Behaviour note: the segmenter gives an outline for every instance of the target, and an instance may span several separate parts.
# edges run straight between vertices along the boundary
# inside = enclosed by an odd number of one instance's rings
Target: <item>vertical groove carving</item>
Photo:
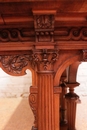
[[[75,93],[74,92],[74,88],[80,84],[78,83],[73,83],[69,84],[71,83],[68,84],[69,90],[69,94],[68,92],[65,96],[67,104],[67,114],[68,126],[68,130],[75,130],[75,125],[76,113],[76,109],[77,103],[79,100],[79,96]]]
[[[68,118],[68,126],[69,130],[75,130],[75,126],[74,128],[75,124],[75,120],[76,116],[75,118],[76,114],[76,106],[77,104],[75,100],[69,100],[71,101],[67,101],[67,106],[68,116],[67,114]],[[72,111],[73,108],[73,113]],[[72,118],[71,119],[71,117],[72,117]]]
[[[38,91],[38,111],[39,109],[38,116],[39,114],[38,118],[38,122],[41,122],[39,123],[38,124],[38,129],[47,130],[54,130],[54,121],[53,106],[53,76],[50,74],[45,75],[43,74],[39,74],[39,78],[38,85],[39,86]]]

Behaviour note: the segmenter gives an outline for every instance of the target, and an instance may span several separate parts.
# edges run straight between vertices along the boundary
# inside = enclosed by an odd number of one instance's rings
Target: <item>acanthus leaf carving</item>
[[[51,50],[49,51],[45,49],[42,51],[37,51],[33,53],[33,64],[37,64],[38,70],[44,70],[42,71],[52,70],[53,64],[58,60],[59,52],[60,51],[53,49],[55,50]]]

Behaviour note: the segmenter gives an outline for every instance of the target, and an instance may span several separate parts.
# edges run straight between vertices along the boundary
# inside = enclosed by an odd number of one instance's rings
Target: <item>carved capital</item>
[[[54,33],[54,29],[55,15],[56,11],[52,10],[54,11],[33,11],[34,19],[35,34],[36,36],[36,42],[54,42],[54,38],[53,37]]]
[[[40,71],[52,71],[53,69],[53,64],[58,60],[58,56],[59,56],[58,50],[49,50],[43,49],[45,50],[34,51],[33,54],[33,58],[32,63],[33,65],[37,65],[37,70]]]

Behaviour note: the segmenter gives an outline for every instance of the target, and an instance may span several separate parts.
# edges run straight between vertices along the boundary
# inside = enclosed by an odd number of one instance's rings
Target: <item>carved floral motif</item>
[[[8,56],[0,56],[0,61],[2,64],[2,65],[6,70],[7,71],[14,74],[20,74],[23,68],[27,66],[30,60],[30,55],[10,55]]]

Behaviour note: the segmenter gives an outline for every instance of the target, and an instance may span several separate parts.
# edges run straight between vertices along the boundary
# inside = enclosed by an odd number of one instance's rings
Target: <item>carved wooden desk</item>
[[[76,74],[79,64],[83,61],[87,61],[87,12],[86,7],[87,9],[87,4],[86,0],[82,0],[80,1],[76,0],[75,1],[62,0],[62,2],[57,0],[56,1],[52,0],[37,0],[39,1],[31,0],[9,0],[5,1],[1,1],[0,4],[0,65],[3,70],[8,74],[18,76],[26,74],[26,69],[30,69],[32,73],[32,85],[30,89],[29,103],[33,112],[35,119],[34,124],[31,130],[75,130],[75,124],[76,106],[79,99],[78,95],[74,93],[74,88],[80,84],[76,82]],[[69,92],[67,94],[67,88],[69,88]]]

